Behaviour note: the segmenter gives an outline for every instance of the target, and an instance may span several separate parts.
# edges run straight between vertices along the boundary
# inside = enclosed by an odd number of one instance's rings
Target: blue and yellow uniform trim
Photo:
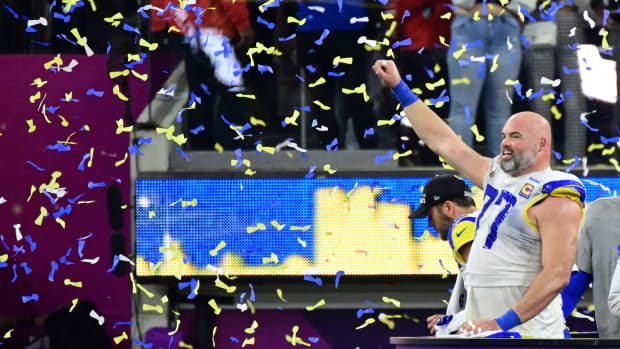
[[[582,217],[583,215],[583,210],[585,206],[586,193],[585,188],[580,182],[573,180],[558,180],[556,181],[552,181],[544,184],[542,188],[542,194],[540,197],[528,204],[523,214],[524,218],[528,225],[537,231],[538,231],[538,227],[529,219],[527,214],[529,209],[543,200],[547,197],[551,196],[556,197],[565,197],[579,203],[582,209]]]
[[[474,240],[476,229],[476,222],[475,215],[463,215],[455,220],[451,226],[448,235],[448,241],[453,252],[454,257],[457,262],[463,265],[467,263],[460,252],[461,247]]]

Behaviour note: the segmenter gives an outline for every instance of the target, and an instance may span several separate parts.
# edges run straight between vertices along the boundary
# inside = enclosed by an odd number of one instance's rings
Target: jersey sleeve
[[[468,243],[472,242],[475,236],[475,216],[469,215],[465,215],[456,219],[452,225],[448,234],[448,240],[453,252],[454,258],[462,265],[467,264],[460,252],[461,248]]]
[[[583,209],[585,204],[586,194],[585,188],[581,182],[575,177],[574,179],[561,179],[552,181],[545,183],[542,189],[542,192],[550,196],[559,197],[565,197],[575,201],[579,203]]]

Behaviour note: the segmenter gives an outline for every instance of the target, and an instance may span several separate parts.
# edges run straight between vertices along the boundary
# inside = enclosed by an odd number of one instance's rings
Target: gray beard
[[[513,152],[512,156],[510,160],[504,160],[500,158],[500,166],[502,170],[512,176],[518,175],[529,168],[534,165],[535,161],[535,157],[531,157],[525,156],[523,158]]]

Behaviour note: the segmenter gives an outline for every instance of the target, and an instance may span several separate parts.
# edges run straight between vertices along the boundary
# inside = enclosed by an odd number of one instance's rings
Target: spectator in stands
[[[452,42],[447,58],[450,81],[450,111],[449,124],[468,146],[472,146],[474,135],[471,128],[476,125],[476,117],[481,96],[483,100],[482,108],[485,120],[487,149],[484,155],[493,156],[500,152],[501,130],[506,120],[511,114],[511,100],[514,88],[505,84],[507,80],[516,80],[519,74],[522,56],[520,33],[521,26],[517,13],[518,6],[529,11],[534,9],[535,1],[529,0],[510,1],[505,7],[500,6],[500,1],[466,0],[452,0],[455,7],[455,18],[451,26]]]
[[[556,141],[554,147],[560,151],[564,159],[571,159],[576,156],[580,158],[585,155],[587,130],[580,120],[580,115],[585,112],[587,107],[585,98],[582,93],[580,76],[578,70],[577,44],[585,42],[584,22],[578,15],[577,7],[564,4],[560,8],[555,0],[551,2],[539,1],[539,10],[536,14],[537,21],[525,25],[524,34],[529,45],[524,58],[530,86],[537,95],[542,88],[544,92],[529,100],[531,110],[545,116],[550,123],[561,114],[563,132],[555,132],[558,140],[563,140],[562,144]],[[553,99],[547,99],[549,92],[556,89],[557,85],[552,85],[548,82],[540,81],[543,77],[554,81],[560,78],[559,90]]]
[[[247,101],[234,95],[245,91],[242,70],[243,66],[235,50],[247,48],[253,43],[255,34],[250,24],[249,12],[245,0],[196,0],[195,6],[184,2],[186,8],[180,9],[178,0],[154,0],[152,4],[166,11],[151,10],[152,31],[161,31],[171,27],[173,32],[180,32],[184,37],[185,68],[190,90],[194,95],[189,98],[188,108],[195,102],[195,107],[184,111],[185,124],[188,132],[189,145],[190,149],[212,149],[215,143],[219,142],[226,148],[231,149],[239,145],[232,139],[238,135],[231,127],[244,125],[249,120]]]
[[[361,91],[365,89],[369,67],[368,54],[357,40],[362,36],[368,37],[369,12],[365,6],[372,1],[360,0],[335,1],[299,0],[296,18],[305,23],[296,28],[298,62],[305,80],[306,106],[310,106],[309,125],[302,126],[312,129],[311,137],[317,139],[319,144],[309,144],[330,150],[346,148],[345,139],[347,122],[351,118],[359,148],[368,149],[377,148],[377,140],[371,128],[376,127],[376,118],[373,112],[371,103],[365,98],[363,93],[345,93],[344,89]],[[351,62],[338,61],[337,57],[351,59]]]
[[[396,61],[402,73],[413,87],[419,88],[422,92],[421,99],[437,101],[433,104],[434,109],[440,117],[447,120],[449,113],[449,81],[446,60],[447,47],[450,41],[450,25],[452,21],[452,13],[449,0],[391,0],[387,6],[395,15],[396,29],[392,34],[393,42],[399,42],[396,52]],[[410,149],[414,152],[412,156],[399,158],[400,164],[431,165],[440,165],[438,158],[428,147],[424,145],[410,127],[402,124],[407,119],[402,119],[401,124],[396,130],[398,134],[397,148],[401,153]]]

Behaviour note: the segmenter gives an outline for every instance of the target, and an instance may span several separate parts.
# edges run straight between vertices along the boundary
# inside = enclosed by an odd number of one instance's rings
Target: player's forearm
[[[562,290],[568,284],[570,277],[570,270],[561,270],[557,269],[553,270],[549,268],[541,271],[536,278],[528,290],[522,298],[513,308],[520,318],[522,323],[527,321],[535,316],[545,309]]]

